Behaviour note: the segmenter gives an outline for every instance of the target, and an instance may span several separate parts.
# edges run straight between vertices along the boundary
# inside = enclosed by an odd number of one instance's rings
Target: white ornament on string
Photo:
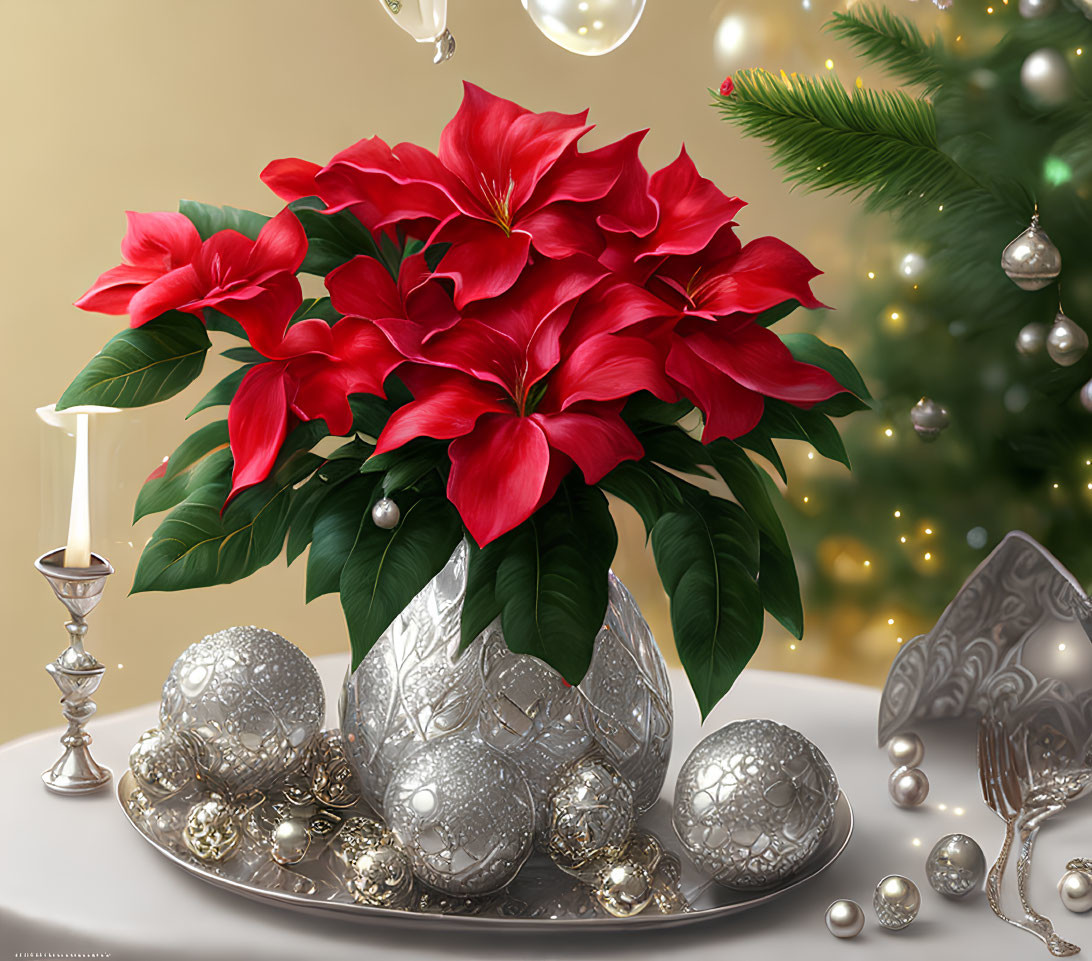
[[[446,26],[447,12],[447,0],[379,0],[381,5],[398,26],[408,33],[419,43],[431,43],[435,45],[434,63],[441,63],[451,58],[455,50],[455,40]]]
[[[1072,84],[1072,76],[1070,68],[1064,56],[1056,49],[1049,47],[1044,47],[1030,53],[1021,66],[1020,75],[1022,87],[1029,97],[1041,107],[1056,107],[1069,100]]]
[[[625,42],[634,30],[644,11],[646,0],[522,0],[524,8],[543,35],[556,44],[573,53],[585,56],[599,56],[610,52]]]

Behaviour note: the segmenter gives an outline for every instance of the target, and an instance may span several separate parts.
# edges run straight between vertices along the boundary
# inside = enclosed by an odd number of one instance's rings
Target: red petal
[[[544,256],[555,259],[563,259],[575,255],[597,257],[604,249],[604,240],[594,221],[594,207],[565,202],[550,205],[528,216],[521,216],[517,222],[518,228],[529,233],[536,250]]]
[[[166,274],[139,290],[129,302],[130,323],[132,327],[140,326],[170,310],[185,309],[199,300],[204,292],[198,281],[196,271],[192,265],[186,265]]]
[[[523,366],[525,351],[508,336],[473,318],[465,318],[448,330],[440,333],[410,351],[410,359],[421,360],[468,374],[480,380],[490,381],[511,396],[516,392]],[[409,337],[396,328],[388,335],[401,347],[411,346]],[[387,323],[380,323],[385,333],[391,328]]]
[[[256,277],[266,272],[286,270],[293,273],[298,269],[306,254],[308,243],[303,227],[291,209],[287,207],[263,226],[252,248],[246,267],[248,275]]]
[[[285,271],[272,275],[261,287],[251,286],[235,292],[235,296],[205,298],[203,302],[238,321],[244,328],[253,347],[265,356],[274,359],[291,357],[300,352],[298,348],[284,345],[285,333],[291,318],[302,302],[302,291],[297,276]],[[328,325],[319,319],[317,323],[328,329]],[[296,333],[292,337],[299,338],[304,334]],[[322,349],[317,346],[308,349]]]
[[[155,268],[130,266],[125,263],[103,273],[95,282],[90,289],[75,302],[75,306],[85,310],[114,315],[128,313],[131,298],[145,286],[162,276],[162,272]]]
[[[639,338],[606,333],[595,335],[580,343],[550,376],[549,386],[540,409],[555,411],[563,410],[581,401],[591,400],[600,401],[621,400],[641,390],[648,390],[660,399],[673,400],[676,394],[664,375],[664,357],[655,345]]]
[[[764,408],[763,396],[740,385],[694,354],[686,341],[679,339],[673,346],[667,360],[666,371],[671,378],[678,383],[683,393],[703,411],[705,422],[702,441],[708,443],[720,437],[736,438],[751,431],[761,419]]]
[[[472,432],[453,441],[449,450],[451,469],[448,484],[448,497],[457,508],[469,532],[479,546],[484,546],[526,520],[539,505],[550,464],[550,449],[541,427],[529,419],[513,414],[491,413],[482,417]]]
[[[614,232],[627,232],[644,238],[655,229],[659,214],[658,205],[651,195],[649,174],[638,156],[635,141],[632,151],[624,151],[620,159],[619,175],[611,190],[597,207],[600,214],[598,222],[603,229]]]
[[[332,270],[325,278],[325,284],[331,296],[332,305],[340,314],[361,317],[373,320],[388,317],[404,317],[404,307],[398,290],[389,272],[379,261],[370,256],[360,255]]]
[[[561,200],[584,202],[603,199],[614,186],[620,175],[636,158],[639,145],[647,133],[646,130],[636,132],[618,141],[592,151],[581,153],[574,146],[570,146],[540,182],[533,196],[524,207],[523,214]]]
[[[268,476],[287,433],[289,380],[284,363],[268,363],[256,366],[246,374],[231,402],[228,415],[229,440],[234,460],[231,490],[228,497],[228,501],[245,488],[261,482]]]
[[[287,202],[291,202],[306,197],[319,195],[314,176],[323,168],[318,164],[296,158],[285,158],[270,162],[261,173],[260,178],[278,197]]]
[[[449,278],[455,282],[455,306],[461,310],[466,304],[476,300],[497,296],[507,290],[516,281],[527,262],[530,245],[530,234],[517,230],[508,236],[498,225],[460,215],[456,215],[439,227],[429,242],[440,242],[453,244],[436,269],[435,276]]]
[[[128,230],[121,246],[123,258],[135,266],[153,268],[161,274],[191,262],[202,242],[196,228],[190,220],[181,213],[169,212],[142,213],[127,211]]]
[[[812,404],[831,397],[845,390],[828,372],[816,366],[795,360],[789,350],[773,332],[754,324],[719,337],[715,324],[685,338],[688,347],[706,362],[743,386],[761,394],[797,404]]]
[[[796,249],[774,237],[762,237],[747,243],[733,261],[724,265],[721,273],[716,266],[711,271],[712,276],[704,283],[699,305],[712,313],[723,315],[737,311],[757,313],[790,299],[797,299],[804,307],[819,308],[824,306],[811,292],[809,281],[822,273]]]
[[[531,419],[540,425],[552,447],[564,452],[579,466],[588,484],[594,484],[622,461],[640,458],[644,452],[642,445],[616,411],[600,406],[589,405],[585,410],[548,414],[535,413]]]

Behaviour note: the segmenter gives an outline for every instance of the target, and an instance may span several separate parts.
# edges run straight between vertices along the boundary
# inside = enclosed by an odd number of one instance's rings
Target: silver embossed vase
[[[638,813],[652,807],[662,787],[671,750],[672,704],[666,667],[646,621],[625,586],[611,573],[606,619],[596,638],[590,668],[579,686],[569,686],[555,670],[536,657],[512,653],[507,647],[497,619],[459,656],[460,620],[467,579],[466,543],[458,547],[446,565],[387,629],[347,681],[341,705],[341,728],[365,798],[388,819],[413,789],[410,813],[426,808],[459,807],[458,801],[437,796],[449,772],[428,767],[463,758],[470,773],[455,781],[475,796],[473,818],[460,811],[466,832],[487,835],[504,811],[489,811],[491,784],[474,785],[474,769],[488,770],[473,759],[475,752],[500,755],[516,778],[526,783],[533,810],[530,816],[540,837],[545,821],[549,787],[558,771],[591,754],[607,758],[632,785]],[[509,785],[499,807],[509,805],[513,791],[522,794],[522,785]],[[454,839],[433,837],[432,844],[450,850]],[[440,751],[438,741],[453,740]],[[455,814],[445,824],[461,819]]]

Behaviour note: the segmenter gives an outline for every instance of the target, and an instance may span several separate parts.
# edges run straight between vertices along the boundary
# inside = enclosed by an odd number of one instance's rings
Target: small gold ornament
[[[653,898],[653,878],[647,869],[633,861],[626,860],[607,867],[601,871],[594,889],[595,900],[612,916],[622,918],[632,917],[644,910]]]
[[[272,833],[271,856],[278,864],[285,865],[295,864],[303,860],[307,853],[311,842],[311,836],[308,823],[304,818],[290,817],[278,822]]]
[[[195,805],[190,809],[182,835],[186,848],[200,860],[218,862],[228,859],[234,854],[240,839],[240,832],[231,807],[220,797],[215,795]]]
[[[406,853],[392,843],[373,845],[360,853],[352,864],[348,881],[348,887],[356,902],[370,906],[401,909],[410,906],[414,892],[414,880],[409,859]]]
[[[378,846],[394,843],[394,836],[383,823],[372,818],[362,817],[353,817],[346,820],[331,843],[331,849],[334,855],[346,868],[350,868],[359,856],[366,851]]]
[[[549,803],[547,833],[547,849],[552,859],[563,870],[580,878],[584,872],[580,870],[592,862],[617,858],[627,843],[635,821],[633,786],[608,762],[598,758],[584,758],[562,775]]]

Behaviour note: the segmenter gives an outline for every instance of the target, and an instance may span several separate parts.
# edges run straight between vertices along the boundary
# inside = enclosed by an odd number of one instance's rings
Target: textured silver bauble
[[[570,687],[542,660],[509,652],[497,621],[464,651],[460,652],[460,621],[466,586],[467,546],[461,543],[445,567],[391,624],[347,681],[342,712],[343,737],[366,801],[379,810],[394,768],[423,743],[458,735],[489,744],[517,764],[531,788],[540,828],[544,823],[548,790],[557,773],[591,752],[605,757],[633,785],[637,811],[646,811],[660,795],[670,751],[672,712],[666,665],[636,604],[621,583],[610,574],[607,615],[596,640],[590,668],[580,685]]]
[[[897,735],[890,739],[887,745],[887,750],[889,758],[896,767],[906,766],[911,767],[917,767],[924,758],[924,745],[920,737],[912,733]]]
[[[1092,910],[1092,863],[1078,859],[1067,864],[1069,869],[1059,882],[1058,889],[1063,905],[1070,911],[1076,913],[1084,913]],[[1076,866],[1081,864],[1088,865],[1088,869]]]
[[[333,855],[345,868],[349,868],[361,853],[373,847],[383,844],[392,844],[395,840],[394,836],[382,822],[369,817],[352,817],[345,821],[331,842],[330,849]]]
[[[1039,225],[1039,219],[1037,213],[1032,219],[1030,226],[1010,242],[1002,253],[1001,266],[1008,277],[1021,288],[1027,290],[1036,290],[1047,286],[1057,278],[1061,270],[1061,255],[1045,231]]]
[[[1060,366],[1071,366],[1079,361],[1085,354],[1089,345],[1088,333],[1060,310],[1046,338],[1046,350],[1051,359]]]
[[[825,922],[829,932],[834,936],[841,939],[849,939],[857,936],[863,928],[865,919],[864,911],[857,902],[846,899],[841,899],[833,902],[828,908],[825,915]]]
[[[935,440],[950,424],[950,416],[948,410],[940,404],[930,398],[923,397],[915,404],[910,413],[911,424],[916,433],[922,440],[929,441]]]
[[[388,497],[383,497],[378,500],[372,508],[371,514],[373,522],[376,526],[382,529],[390,530],[397,526],[400,519],[400,511],[396,503]]]
[[[311,841],[308,819],[301,817],[286,817],[276,824],[272,832],[270,854],[273,860],[282,865],[294,864],[303,860],[307,854]]]
[[[397,908],[409,907],[414,895],[414,880],[409,857],[397,846],[390,843],[375,845],[360,852],[352,863],[347,878],[347,885],[356,902],[376,907]]]
[[[800,733],[772,721],[753,719],[733,722],[702,740],[683,764],[676,784],[672,820],[677,835],[698,867],[721,883],[740,890],[770,886],[794,874],[817,848],[832,820],[839,791],[835,775],[820,750]]]
[[[549,815],[546,828],[546,847],[553,860],[564,870],[575,873],[590,861],[602,857],[611,849],[621,849],[627,842],[635,823],[634,795],[631,784],[619,775],[610,763],[597,758],[586,758],[561,775],[549,802]]]
[[[1030,322],[1019,331],[1016,341],[1016,348],[1019,353],[1026,356],[1033,356],[1041,353],[1044,348],[1048,331],[1047,325],[1039,322]]]
[[[175,662],[164,684],[160,713],[162,727],[180,735],[193,752],[199,777],[209,780],[214,787],[238,795],[262,789],[301,763],[319,732],[325,711],[323,690],[316,669],[303,652],[275,632],[253,627],[235,627],[208,636],[187,648]]]
[[[195,774],[195,764],[193,756],[184,741],[172,731],[156,728],[144,732],[129,754],[129,767],[138,785],[149,797],[162,799],[175,794],[192,782]]]
[[[1079,399],[1083,408],[1092,414],[1092,379],[1082,387],[1079,393]]]
[[[654,886],[652,874],[642,865],[630,860],[624,859],[601,870],[594,886],[594,896],[599,905],[612,916],[622,918],[631,917],[643,911],[653,898]]]
[[[888,929],[897,930],[907,926],[916,918],[920,907],[920,893],[916,885],[907,878],[897,875],[889,875],[877,884],[874,895],[873,904],[879,922]]]
[[[401,762],[389,782],[383,806],[388,824],[409,857],[418,880],[441,891],[463,895],[479,895],[496,891],[511,881],[530,853],[534,826],[534,811],[530,791],[518,768],[489,746],[468,737],[448,737],[426,742]]]
[[[926,874],[931,887],[940,894],[953,898],[964,897],[981,886],[986,874],[986,861],[982,849],[974,839],[964,834],[952,834],[941,838],[931,849],[926,862]]]
[[[905,808],[920,806],[926,800],[929,790],[929,782],[924,772],[917,768],[900,767],[894,770],[889,778],[888,786],[891,799],[897,806]]]
[[[1072,88],[1072,72],[1064,56],[1057,50],[1051,47],[1045,47],[1034,51],[1024,59],[1020,72],[1021,85],[1029,97],[1041,107],[1058,107],[1069,99]]]
[[[1057,0],[1019,0],[1018,8],[1020,15],[1026,19],[1037,19],[1050,15],[1056,8],[1057,4]]]
[[[239,844],[241,833],[232,808],[223,798],[213,796],[195,805],[189,810],[182,834],[183,841],[188,850],[202,861],[218,862],[225,860],[234,854]]]

